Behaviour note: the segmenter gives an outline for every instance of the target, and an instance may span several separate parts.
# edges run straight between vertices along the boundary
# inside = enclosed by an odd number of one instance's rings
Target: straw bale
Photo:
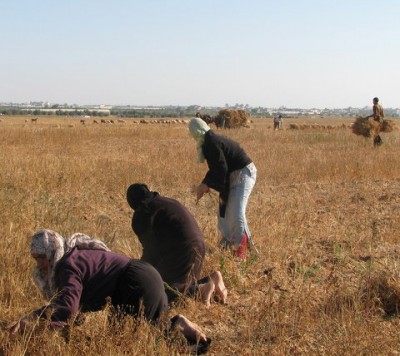
[[[224,109],[220,110],[214,121],[217,127],[224,128],[229,128],[248,127],[250,122],[249,117],[246,111],[242,110],[232,110]]]
[[[352,132],[357,135],[360,135],[365,137],[369,137],[378,135],[380,131],[380,128],[381,124],[371,118],[365,118],[360,116],[359,118],[358,116],[352,126]]]
[[[392,120],[388,120],[384,119],[382,123],[378,122],[371,118],[357,117],[355,121],[352,126],[352,132],[357,135],[360,135],[366,137],[373,137],[377,135],[381,132],[385,133],[394,131],[396,125]]]
[[[395,124],[392,120],[383,120],[383,122],[381,126],[381,132],[392,132],[395,128],[396,125]]]

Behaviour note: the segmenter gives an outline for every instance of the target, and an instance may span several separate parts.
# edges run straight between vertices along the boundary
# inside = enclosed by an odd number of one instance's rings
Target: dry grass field
[[[372,141],[352,134],[350,127],[351,119],[293,119],[284,121],[284,130],[272,131],[272,119],[254,120],[250,128],[220,131],[241,143],[258,167],[258,179],[249,203],[247,217],[260,255],[253,254],[246,262],[237,261],[229,253],[218,248],[218,232],[216,226],[217,194],[213,192],[205,196],[197,206],[190,187],[200,182],[206,171],[206,164],[197,164],[195,144],[185,124],[134,124],[133,120],[112,124],[95,124],[89,119],[84,126],[74,118],[40,117],[35,124],[23,117],[2,117],[0,124],[0,324],[0,355],[171,355],[187,353],[179,340],[165,340],[156,327],[130,319],[112,328],[108,327],[106,311],[90,314],[83,325],[74,327],[68,344],[59,333],[45,331],[34,336],[28,334],[11,338],[3,326],[44,303],[31,278],[32,260],[29,254],[30,235],[40,228],[51,228],[66,237],[78,231],[103,240],[115,251],[137,258],[141,257],[141,248],[130,226],[132,212],[125,200],[126,189],[133,182],[145,182],[151,189],[180,201],[190,209],[204,232],[208,249],[203,274],[220,268],[229,290],[228,305],[212,304],[208,310],[203,304],[190,299],[182,300],[171,308],[200,325],[213,340],[210,350],[211,355],[396,355],[400,353],[400,131],[383,134],[384,145],[373,148]],[[299,127],[289,129],[291,123]]]

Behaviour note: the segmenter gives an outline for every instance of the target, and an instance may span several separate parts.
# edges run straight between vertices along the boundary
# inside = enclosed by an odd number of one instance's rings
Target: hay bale
[[[395,124],[392,120],[388,120],[384,119],[382,123],[376,121],[372,118],[357,117],[355,121],[351,126],[353,134],[360,135],[366,137],[373,137],[377,136],[381,132],[385,133],[392,132],[395,128]]]
[[[229,128],[248,127],[250,122],[249,117],[246,111],[242,110],[232,110],[224,109],[219,111],[218,115],[215,117],[214,121],[217,127],[224,128]]]
[[[381,132],[392,132],[396,126],[394,122],[390,120],[386,120],[384,119],[382,124],[381,125]]]
[[[380,131],[381,124],[371,118],[365,118],[360,116],[356,118],[356,119],[352,126],[352,132],[357,135],[360,135],[364,137],[369,137],[378,135]]]

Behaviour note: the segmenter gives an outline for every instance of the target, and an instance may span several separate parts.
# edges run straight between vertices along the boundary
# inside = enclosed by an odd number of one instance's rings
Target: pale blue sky
[[[0,39],[1,43],[0,64],[0,102],[49,101],[53,103],[147,105],[189,105],[220,106],[239,103],[266,107],[337,108],[370,106],[373,96],[378,96],[385,107],[400,107],[400,0],[200,0],[112,0],[2,0],[0,4]]]

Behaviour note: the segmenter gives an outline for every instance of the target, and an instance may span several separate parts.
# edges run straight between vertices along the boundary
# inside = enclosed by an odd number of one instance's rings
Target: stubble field
[[[172,307],[171,314],[178,312],[200,325],[212,340],[210,355],[282,355],[286,354],[329,355],[400,354],[399,318],[400,306],[400,132],[383,133],[384,146],[373,148],[372,141],[352,134],[349,125],[352,119],[293,119],[284,121],[284,130],[273,132],[271,120],[254,120],[250,128],[219,131],[241,143],[258,168],[257,182],[249,201],[247,217],[260,255],[253,254],[245,263],[235,260],[229,253],[218,248],[219,235],[216,227],[217,193],[207,194],[197,206],[191,188],[203,179],[207,166],[196,162],[196,148],[185,124],[134,124],[132,120],[114,124],[94,124],[90,119],[82,126],[77,119],[39,117],[38,123],[26,122],[24,117],[3,117],[0,126],[0,323],[0,355],[166,355],[186,353],[179,340],[165,340],[158,329],[146,323],[137,324],[131,319],[110,329],[106,311],[90,314],[83,325],[74,327],[68,344],[59,333],[44,331],[34,336],[28,334],[11,338],[3,326],[45,303],[31,280],[33,261],[29,254],[30,235],[38,229],[51,228],[66,237],[78,231],[105,241],[112,250],[137,258],[141,256],[140,245],[130,226],[132,212],[125,199],[126,188],[133,182],[142,182],[163,195],[179,200],[193,213],[205,235],[207,250],[203,276],[215,269],[221,270],[229,290],[227,306],[213,303],[209,309],[192,299],[183,300]],[[304,124],[303,129],[289,129],[289,123]]]

